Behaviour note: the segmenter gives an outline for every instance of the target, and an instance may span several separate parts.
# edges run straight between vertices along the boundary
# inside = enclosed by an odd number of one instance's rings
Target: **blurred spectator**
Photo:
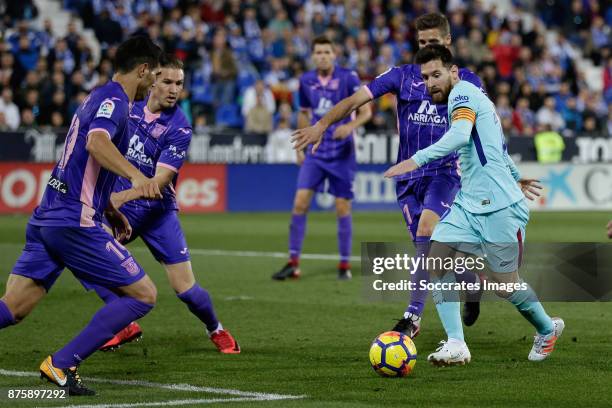
[[[68,75],[72,73],[76,65],[73,53],[68,47],[66,40],[60,39],[56,44],[49,54],[48,59],[48,65],[53,66],[55,62],[59,61],[61,64],[63,72]]]
[[[460,0],[437,2],[394,0],[274,0],[263,2],[252,0],[124,0],[102,1],[66,0],[62,3],[74,14],[63,38],[53,31],[51,21],[47,19],[38,32],[30,21],[37,11],[32,0],[5,1],[3,21],[6,28],[4,41],[0,41],[0,87],[12,89],[18,107],[30,106],[36,118],[40,106],[44,107],[39,123],[53,122],[53,112],[62,113],[65,125],[85,92],[109,80],[113,74],[111,61],[118,43],[129,35],[146,34],[186,62],[186,81],[190,94],[180,102],[195,119],[205,114],[208,126],[229,118],[234,127],[244,123],[246,112],[240,113],[240,105],[253,96],[244,94],[256,78],[262,78],[272,91],[278,111],[273,113],[276,123],[286,116],[290,105],[297,106],[297,79],[310,65],[310,40],[314,35],[324,34],[338,41],[337,60],[340,65],[356,70],[362,81],[367,82],[391,66],[412,62],[415,34],[409,22],[421,14],[444,9],[450,19],[454,54],[459,64],[476,72],[481,78],[488,94],[497,105],[504,130],[510,134],[533,136],[536,124],[534,111],[540,123],[553,123],[563,135],[580,134],[586,117],[594,116],[597,131],[606,133],[612,94],[612,46],[610,39],[612,8],[606,3],[589,0],[562,0],[552,5],[532,0],[511,1],[508,11],[494,3]],[[396,129],[394,98],[386,95],[376,102],[376,113],[371,126],[382,131]],[[577,58],[587,57],[603,68],[603,91],[597,88]],[[99,61],[92,54],[94,47],[81,33],[81,24],[93,28],[102,50]],[[65,94],[65,108],[48,110],[58,89]],[[38,105],[25,104],[26,96],[31,89],[38,92]],[[549,96],[555,98],[554,110],[544,104]]]
[[[235,90],[235,81],[237,74],[237,66],[232,52],[227,48],[225,31],[220,30],[213,36],[213,49],[211,54],[212,66],[212,86],[213,100],[215,104],[227,105],[233,102]]]
[[[269,136],[266,144],[265,151],[267,162],[272,163],[295,163],[297,160],[296,153],[291,142],[291,136],[292,132],[289,123],[286,119],[281,119],[277,127]]]
[[[116,21],[111,19],[109,11],[104,10],[97,18],[94,27],[95,34],[103,49],[121,42],[123,37],[123,33],[121,25]]]
[[[23,108],[21,111],[21,127],[27,129],[34,127],[37,125],[36,120],[36,118],[31,108]]]
[[[550,126],[551,129],[556,132],[560,131],[565,126],[565,122],[562,117],[555,109],[555,99],[552,97],[547,97],[544,101],[544,105],[539,109],[536,115],[536,119],[539,126]]]
[[[536,116],[534,112],[530,109],[529,104],[529,100],[524,97],[520,97],[517,102],[516,108],[513,113],[512,121],[515,128],[520,135],[527,136],[533,136],[536,123]]]
[[[538,163],[559,163],[562,159],[562,154],[565,148],[565,144],[561,135],[551,129],[550,125],[543,125],[540,130],[535,136],[534,141]]]
[[[247,133],[262,134],[266,134],[272,131],[273,118],[271,113],[265,103],[263,93],[256,93],[255,105],[249,110],[246,116],[246,121],[245,130]]]
[[[50,126],[57,128],[64,127],[65,123],[64,119],[64,115],[61,112],[55,111],[51,114]]]
[[[261,98],[266,109],[272,114],[276,111],[276,103],[273,95],[270,89],[266,85],[263,80],[257,80],[254,85],[246,89],[243,99],[242,114],[246,118],[252,108],[256,106],[257,102],[257,98]]]
[[[569,97],[565,103],[561,111],[561,114],[565,123],[564,136],[573,136],[582,130],[582,114],[578,111],[575,97]]]
[[[11,130],[15,130],[19,127],[20,121],[20,115],[19,110],[17,106],[13,101],[13,91],[9,88],[3,88],[0,100],[0,112],[3,116],[4,122],[7,128]]]

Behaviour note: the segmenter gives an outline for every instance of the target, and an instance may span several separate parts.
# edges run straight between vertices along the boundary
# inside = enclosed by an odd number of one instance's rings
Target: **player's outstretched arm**
[[[457,150],[463,146],[469,143],[471,131],[474,123],[467,119],[453,120],[453,122],[450,128],[442,137],[439,141],[425,149],[421,150],[416,153],[409,159],[394,165],[385,172],[385,177],[393,177],[413,171],[422,166],[432,161],[445,156]]]
[[[314,153],[321,142],[324,132],[333,124],[345,118],[355,110],[370,101],[370,95],[363,87],[350,96],[344,99],[337,104],[322,118],[318,122],[312,126],[301,129],[293,132],[291,141],[294,143],[294,149],[299,150],[306,148],[310,144],[314,144],[312,151]]]
[[[110,171],[131,181],[133,188],[137,190],[141,194],[141,198],[160,199],[162,196],[159,187],[155,181],[146,177],[124,158],[105,132],[98,131],[89,132],[86,148],[89,153],[101,166]]]
[[[111,205],[118,209],[127,202],[142,198],[140,191],[132,187],[132,188],[111,194]],[[159,187],[160,191],[170,184],[176,174],[176,172],[166,167],[157,166],[155,176],[151,180],[155,181]]]
[[[366,123],[371,119],[372,115],[372,110],[370,104],[366,103],[357,109],[357,114],[354,120],[350,121],[350,122],[336,128],[333,135],[333,139],[342,139],[346,138],[351,135],[353,131]]]

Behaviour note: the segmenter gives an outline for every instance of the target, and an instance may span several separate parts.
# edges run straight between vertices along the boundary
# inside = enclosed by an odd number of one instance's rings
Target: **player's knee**
[[[152,305],[156,303],[157,299],[157,290],[155,286],[156,285],[150,285],[145,294],[145,299],[143,299],[143,302]]]
[[[300,200],[296,200],[293,207],[293,214],[302,215],[306,214],[308,212],[309,208],[309,204]]]
[[[157,299],[157,290],[154,284],[151,281],[149,284],[145,285],[140,289],[135,297],[140,301],[147,304],[154,305]]]
[[[416,235],[417,237],[422,236],[427,237],[431,237],[433,233],[434,227],[435,226],[427,224],[423,225],[419,224]]]
[[[337,217],[345,217],[351,214],[351,205],[349,201],[337,201],[336,204],[336,213]]]

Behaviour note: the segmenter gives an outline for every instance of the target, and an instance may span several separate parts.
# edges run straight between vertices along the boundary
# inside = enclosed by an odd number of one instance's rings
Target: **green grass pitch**
[[[149,386],[95,382],[87,383],[98,392],[98,396],[64,401],[18,401],[6,399],[6,389],[49,387],[33,376],[16,377],[14,371],[34,373],[45,356],[59,348],[83,327],[101,303],[93,293],[86,293],[67,270],[31,316],[17,326],[0,331],[0,368],[14,374],[0,376],[0,406],[13,407],[124,404],[128,407],[166,404],[202,400],[235,399],[220,406],[328,407],[395,406],[434,407],[558,406],[589,407],[610,406],[612,315],[610,303],[546,303],[549,314],[563,316],[567,328],[552,357],[540,365],[526,361],[534,331],[510,305],[500,302],[484,303],[479,321],[465,332],[474,359],[468,366],[439,369],[429,366],[425,359],[444,334],[431,303],[426,307],[421,334],[414,340],[419,354],[414,373],[405,379],[380,379],[369,366],[368,349],[373,337],[390,328],[405,309],[402,303],[367,303],[362,296],[358,271],[351,282],[336,281],[336,261],[303,260],[300,281],[274,282],[269,276],[282,265],[285,259],[261,256],[248,257],[192,254],[194,269],[200,283],[211,292],[220,320],[238,339],[244,352],[240,355],[222,355],[216,352],[199,322],[174,295],[160,267],[139,241],[130,245],[134,255],[158,285],[158,306],[141,322],[145,335],[141,342],[127,345],[115,353],[95,353],[80,369],[84,378],[144,381],[167,384],[186,384],[209,388],[176,390],[154,384]],[[191,249],[285,252],[289,217],[286,213],[185,215],[181,218]],[[606,241],[604,228],[610,214],[593,212],[587,213],[534,213],[527,232],[528,241]],[[354,215],[354,252],[357,256],[361,241],[400,241],[408,238],[399,212],[382,213],[359,213]],[[336,254],[336,222],[332,213],[310,214],[304,253]],[[27,217],[0,217],[0,266],[7,275],[22,248]],[[266,394],[304,396],[300,399],[274,401]],[[267,395],[231,393],[219,389],[263,393]],[[0,278],[0,290],[3,294],[6,277]]]

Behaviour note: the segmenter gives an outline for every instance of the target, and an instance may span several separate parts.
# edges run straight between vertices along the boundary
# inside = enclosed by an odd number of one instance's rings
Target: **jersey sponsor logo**
[[[314,112],[317,116],[323,116],[331,109],[333,105],[332,101],[326,98],[320,98],[319,101],[318,105]]]
[[[453,103],[462,102],[467,102],[469,101],[469,97],[467,96],[461,95],[457,95],[452,101]]]
[[[105,99],[101,104],[96,114],[96,117],[100,117],[111,118],[113,112],[115,108],[115,106],[114,102],[110,99]]]
[[[177,159],[184,159],[186,156],[186,151],[184,150],[179,150],[176,146],[171,144],[170,146],[169,144],[168,150],[172,152],[172,156]]]
[[[416,88],[419,87],[425,83],[422,81],[420,82],[414,82],[413,81],[412,86]]]
[[[418,124],[425,125],[446,126],[447,122],[447,119],[445,115],[439,115],[438,113],[437,106],[429,101],[426,100],[422,101],[420,106],[416,113],[410,113],[408,116],[408,120]]]
[[[53,189],[63,194],[66,194],[67,192],[68,187],[66,183],[54,177],[51,177],[48,183],[48,186]]]
[[[140,164],[146,165],[152,167],[153,165],[153,161],[150,157],[146,155],[143,142],[141,142],[138,135],[134,134],[130,140],[128,150],[126,156],[128,158],[136,161]]]

